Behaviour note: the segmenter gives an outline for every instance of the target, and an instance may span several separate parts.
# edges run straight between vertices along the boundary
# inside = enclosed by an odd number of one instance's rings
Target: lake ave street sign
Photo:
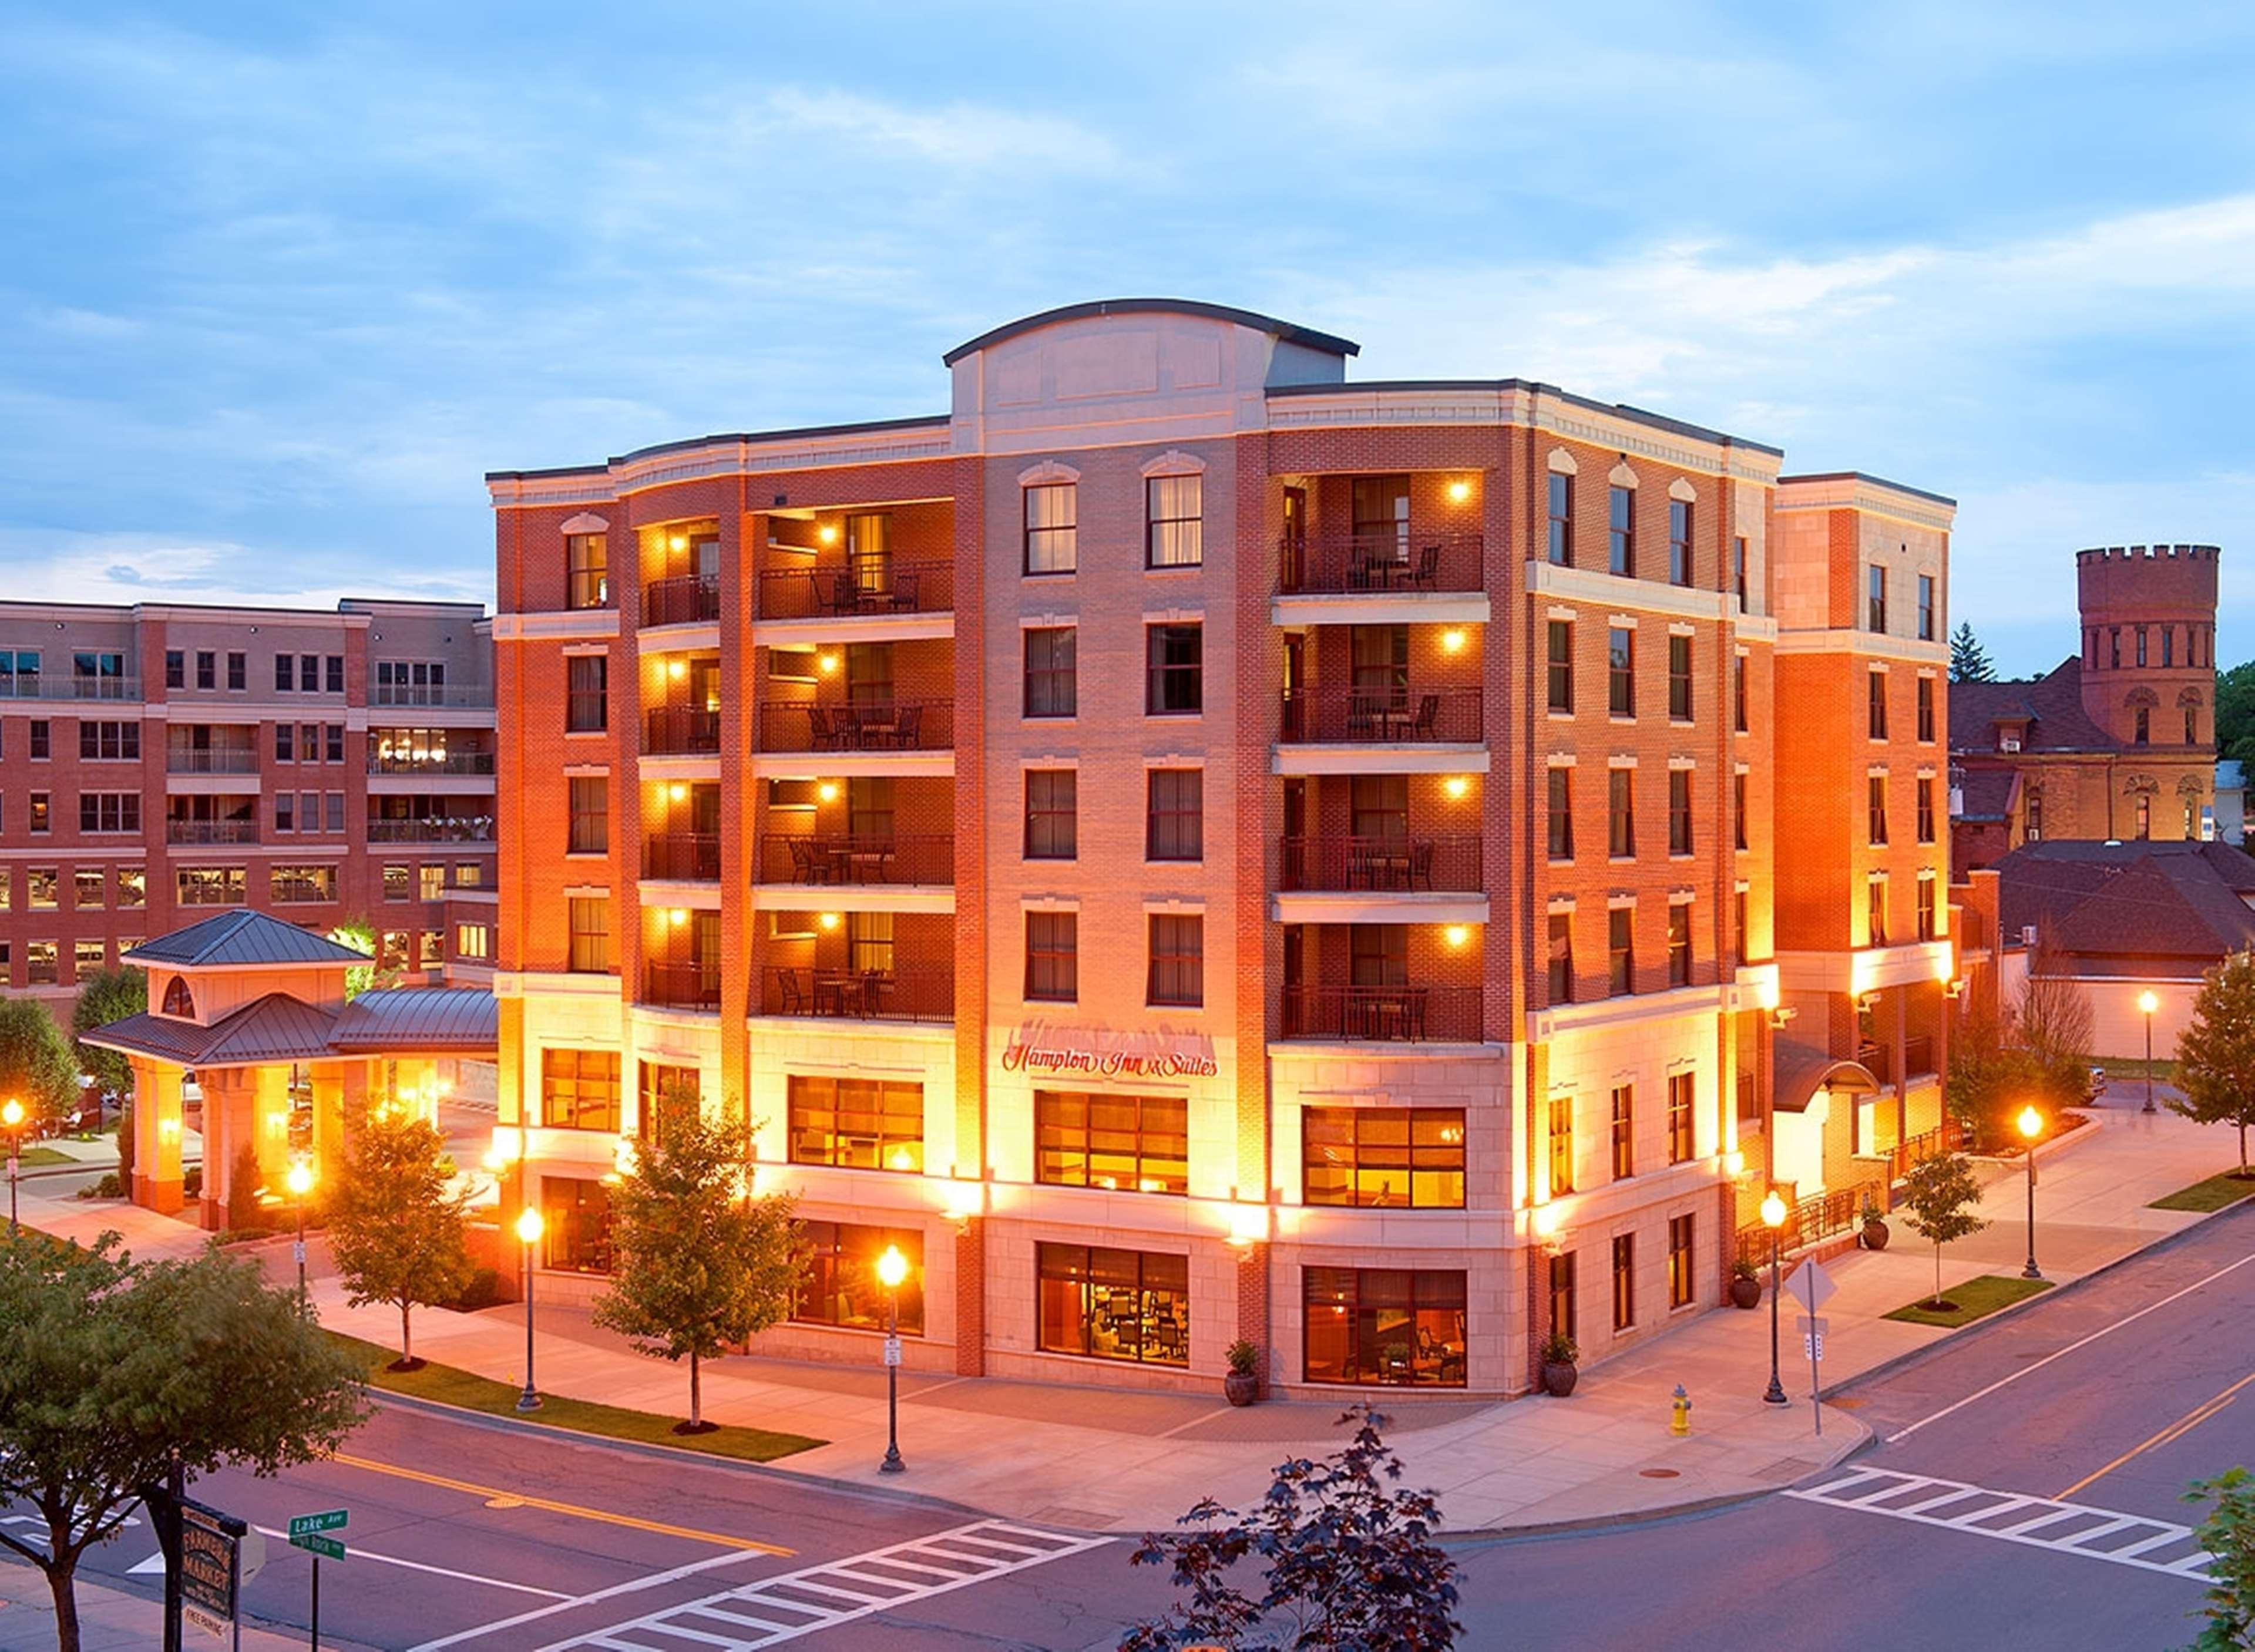
[[[292,1517],[289,1522],[288,1535],[292,1541],[302,1536],[342,1529],[348,1525],[348,1512],[342,1509],[336,1509]]]

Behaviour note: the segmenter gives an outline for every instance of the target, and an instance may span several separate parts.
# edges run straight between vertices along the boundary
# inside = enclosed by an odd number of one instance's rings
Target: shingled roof
[[[139,944],[121,956],[123,962],[188,968],[305,965],[320,967],[348,967],[369,963],[368,956],[263,913],[245,908],[232,910]]]
[[[2025,752],[2115,752],[2127,748],[2092,721],[2083,710],[2080,682],[2081,659],[2070,657],[2045,676],[2033,680],[1982,683],[1953,682],[1949,688],[1949,743],[1952,751],[1969,753],[1997,751],[1995,724],[2002,719],[2025,723],[2021,749]]]
[[[2172,974],[2195,975],[2228,953],[2255,944],[2255,912],[2246,902],[2255,892],[2255,860],[2229,844],[2190,842],[2100,843],[2076,841],[2029,844],[1999,859],[2001,929],[2010,938],[2033,924],[2044,942],[2058,949],[2069,973],[2099,976],[2151,973],[2157,964]]]

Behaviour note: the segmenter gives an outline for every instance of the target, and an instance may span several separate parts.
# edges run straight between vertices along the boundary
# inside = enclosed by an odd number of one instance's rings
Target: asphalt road
[[[278,1531],[291,1515],[343,1506],[353,1559],[324,1568],[324,1645],[438,1652],[449,1646],[530,1652],[602,1646],[733,1652],[787,1641],[811,1652],[1111,1648],[1123,1627],[1168,1600],[1164,1578],[1128,1566],[1123,1539],[1076,1550],[1073,1538],[733,1467],[685,1465],[598,1445],[545,1441],[531,1451],[512,1432],[387,1406],[355,1441],[348,1458],[265,1481],[225,1474],[199,1485],[198,1496]],[[2118,1559],[1781,1494],[1704,1516],[1563,1536],[1459,1544],[1467,1648],[1864,1648],[1873,1643],[2129,1652],[2188,1642],[2203,1585]],[[2118,1544],[2199,1517],[2180,1501],[2186,1481],[2255,1458],[2255,1209],[2209,1222],[2187,1239],[1838,1395],[1883,1440],[1816,1485],[1863,1470],[1918,1477],[1918,1487],[1877,1501],[1898,1509],[1935,1495],[1928,1477],[2137,1516]],[[304,1626],[308,1562],[277,1539],[246,1606],[270,1626]],[[89,1560],[91,1572],[153,1593],[146,1530],[137,1529]],[[2161,1544],[2155,1564],[2188,1550]]]

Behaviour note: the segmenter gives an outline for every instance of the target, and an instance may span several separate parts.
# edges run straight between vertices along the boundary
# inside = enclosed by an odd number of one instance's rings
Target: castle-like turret
[[[2212,746],[2213,632],[2217,598],[2217,546],[2181,544],[2090,549],[2077,552],[2078,594],[2083,628],[2082,697],[2087,716],[2125,746]]]

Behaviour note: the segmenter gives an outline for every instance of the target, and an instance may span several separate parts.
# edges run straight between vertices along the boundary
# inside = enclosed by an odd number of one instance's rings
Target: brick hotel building
[[[136,944],[230,907],[250,906],[317,931],[366,918],[390,963],[480,981],[490,978],[495,908],[494,721],[489,626],[481,605],[347,599],[334,612],[163,604],[108,606],[0,602],[0,985],[44,999],[66,1025],[79,982]]]
[[[1274,1388],[1375,1384],[1494,1395],[1524,1391],[1553,1326],[1598,1358],[1720,1299],[1740,1226],[1773,1180],[1816,1213],[1886,1176],[1890,1154],[1935,1121],[1949,944],[1939,830],[1949,501],[1856,474],[1781,479],[1776,449],[1520,380],[1348,383],[1349,342],[1248,312],[1170,300],[1078,305],[1003,326],[951,352],[952,407],[932,418],[697,438],[576,468],[496,472],[502,1138],[548,1216],[544,1292],[608,1265],[605,1176],[673,1085],[746,1122],[755,1186],[796,1193],[816,1254],[797,1315],[762,1351],[866,1362],[884,1311],[869,1263],[896,1242],[919,1264],[902,1305],[915,1368],[1209,1389],[1242,1336]]]

